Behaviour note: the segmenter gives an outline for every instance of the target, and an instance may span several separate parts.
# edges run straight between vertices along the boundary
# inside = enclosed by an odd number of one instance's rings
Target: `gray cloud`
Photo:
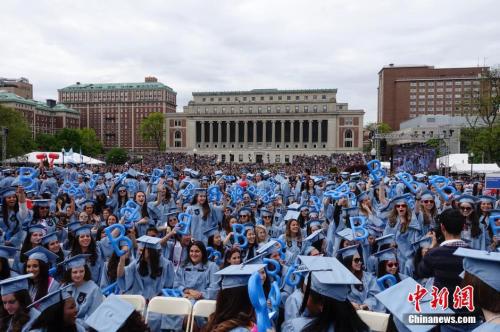
[[[36,99],[55,98],[57,89],[76,82],[121,82],[142,81],[145,75],[153,75],[177,91],[179,109],[189,101],[193,91],[238,90],[258,88],[338,88],[338,100],[349,103],[351,108],[363,108],[366,112],[365,122],[376,120],[378,72],[386,64],[427,64],[439,67],[458,66],[475,66],[486,58],[489,65],[500,64],[500,25],[496,13],[496,0],[462,1],[300,1],[189,1],[53,1],[34,1],[3,2],[0,14],[0,54],[0,75],[12,77],[24,76],[33,81]]]

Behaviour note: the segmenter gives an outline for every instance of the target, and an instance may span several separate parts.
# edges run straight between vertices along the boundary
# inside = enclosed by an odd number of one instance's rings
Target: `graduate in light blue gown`
[[[117,271],[118,284],[121,291],[126,294],[141,294],[144,298],[148,300],[160,294],[163,288],[172,288],[174,284],[174,270],[171,262],[163,257],[161,254],[160,238],[153,237],[145,235],[137,239],[139,246],[137,259],[131,259],[129,264],[125,266],[128,254],[121,256],[118,264]]]
[[[466,218],[466,223],[463,230],[461,234],[462,240],[468,243],[471,248],[479,250],[486,250],[488,239],[487,241],[488,235],[485,225],[479,222],[479,217],[475,209],[475,204],[479,201],[476,197],[469,195],[465,194],[460,196],[456,199],[458,203],[458,207],[461,214]]]
[[[183,295],[193,303],[201,299],[215,299],[218,289],[219,278],[216,274],[218,267],[215,263],[208,261],[208,256],[205,245],[200,241],[193,241],[188,248],[189,255],[188,258],[182,266],[177,270],[174,283],[174,288],[178,289]],[[161,328],[166,329],[182,330],[183,326],[183,321],[182,317],[174,316],[168,316],[168,320],[163,320]]]
[[[458,248],[454,254],[459,256],[464,257],[463,263],[464,271],[464,283],[474,287],[474,304],[481,308],[484,318],[484,322],[472,332],[491,332],[500,330],[500,278],[497,276],[500,269],[500,253],[496,252],[490,252],[474,250],[463,248]]]
[[[32,199],[33,207],[33,216],[29,224],[30,226],[32,225],[39,224],[44,226],[47,233],[50,233],[56,231],[56,227],[58,220],[55,216],[50,213],[50,209],[51,199]]]
[[[261,270],[266,266],[263,264],[249,264],[244,266],[238,265],[231,265],[218,272],[217,275],[222,277],[221,288],[216,297],[216,311],[209,316],[208,322],[202,331],[212,331],[217,329],[232,332],[251,332],[255,325],[255,313],[248,294],[248,280],[252,274]]]
[[[64,285],[71,285],[66,289],[75,300],[78,308],[77,318],[80,323],[91,315],[101,303],[103,299],[103,296],[99,287],[92,279],[90,270],[87,264],[88,255],[81,254],[67,259],[64,263],[65,270],[63,279]]]
[[[139,205],[140,209],[140,219],[137,221],[135,221],[135,226],[137,230],[137,237],[142,237],[140,236],[146,235],[148,228],[152,226],[155,226],[153,221],[149,217],[147,206],[146,197],[144,192],[138,191],[134,197],[134,201]]]
[[[158,191],[156,200],[147,203],[148,213],[151,220],[154,225],[158,228],[165,225],[167,221],[167,215],[172,209],[176,209],[177,207],[175,202],[171,195],[170,191],[165,186],[161,186]]]
[[[32,301],[35,301],[56,290],[60,287],[59,282],[49,275],[49,268],[57,260],[57,255],[42,246],[38,246],[33,249],[25,253],[28,258],[24,267],[23,273],[32,273],[33,277],[28,280],[29,284],[29,291]]]
[[[91,225],[83,225],[76,229],[75,230],[75,237],[71,251],[71,256],[75,256],[81,254],[89,254],[88,263],[88,267],[90,270],[92,279],[96,284],[100,284],[100,280],[104,263],[104,260],[100,246],[100,242],[96,242],[91,233],[92,227]]]
[[[286,248],[286,253],[285,264],[290,265],[294,261],[296,256],[300,254],[303,244],[302,231],[300,227],[299,222],[295,219],[289,219],[286,223],[286,227],[285,234],[281,235],[280,238],[285,244]]]
[[[304,282],[303,284],[304,279],[302,277],[295,290],[289,295],[285,302],[284,309],[284,321],[287,321],[296,318],[300,317],[300,309],[302,305],[304,294],[304,288],[303,290]]]
[[[32,328],[43,332],[62,331],[66,331],[85,332],[86,330],[82,324],[76,320],[77,308],[76,302],[66,290],[69,286],[69,285],[52,292],[32,303],[31,306],[38,308],[40,315],[34,322]]]
[[[377,252],[374,254],[377,258],[378,262],[377,267],[377,279],[382,277],[388,274],[393,275],[395,278],[397,283],[409,277],[407,275],[399,272],[401,264],[400,264],[396,255],[396,250],[393,248],[388,248]],[[385,282],[384,285],[390,285],[390,282]]]
[[[31,218],[31,211],[27,209],[26,200],[26,196],[23,190],[12,187],[7,187],[3,188],[0,188],[0,195],[2,199],[0,218],[0,229],[1,231],[0,244],[10,245],[19,248],[24,238],[25,234],[23,227]]]
[[[217,220],[217,216],[214,209],[208,201],[206,189],[202,188],[196,188],[195,193],[191,205],[187,208],[186,213],[190,214],[191,216],[190,232],[193,239],[197,241],[202,241],[206,245],[208,241],[208,237],[204,233],[209,230],[218,227],[219,221]]]
[[[380,288],[377,283],[375,275],[362,270],[362,260],[358,250],[359,245],[354,245],[339,250],[344,266],[362,282],[360,285],[351,285],[348,295],[348,299],[356,309],[384,312],[383,306],[376,300],[375,295],[380,292]]]
[[[41,239],[45,234],[45,229],[43,225],[38,224],[27,227],[26,236],[20,249],[21,249],[17,256],[15,258],[12,267],[13,270],[21,274],[23,273],[24,265],[27,259],[26,252],[40,245]]]
[[[414,249],[411,244],[422,238],[423,232],[422,227],[411,209],[407,198],[408,196],[403,195],[395,197],[391,200],[386,208],[387,218],[387,224],[383,235],[391,234],[395,234],[395,240],[397,245],[398,259],[401,265],[401,269],[404,274],[408,273],[406,263],[414,254]]]
[[[11,259],[15,256],[18,251],[19,250],[13,247],[0,245],[0,280],[8,279],[9,278],[18,275],[18,273],[12,270],[9,263],[9,259]]]
[[[293,332],[306,331],[326,331],[330,332],[337,331],[369,331],[368,327],[362,322],[348,298],[348,293],[351,285],[357,285],[362,283],[336,259],[331,257],[319,257],[299,256],[301,263],[305,266],[304,271],[309,273],[306,278],[306,287],[300,312],[304,313],[306,309],[308,314],[284,322],[281,327],[281,331],[289,331]]]
[[[26,274],[13,277],[0,281],[0,293],[2,298],[3,304],[0,309],[0,331],[10,332],[14,331],[14,326],[20,327],[21,332],[36,331],[31,329],[33,323],[40,314],[39,311],[33,308],[27,308],[31,303],[31,299],[28,292],[28,278],[32,277],[32,274]],[[23,323],[19,320],[25,319],[27,320]]]

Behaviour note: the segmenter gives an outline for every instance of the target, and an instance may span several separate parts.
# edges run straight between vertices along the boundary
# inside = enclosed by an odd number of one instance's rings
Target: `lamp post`
[[[229,150],[229,158],[230,168],[230,172],[232,172],[232,163],[233,159],[232,150]]]
[[[270,163],[270,156],[268,152],[267,154],[267,161],[269,165]]]
[[[375,151],[377,150],[373,147],[370,152],[372,160],[374,160],[376,156],[377,151]]]
[[[317,173],[317,156],[314,156],[315,163],[314,168],[315,173]]]
[[[474,153],[472,152],[470,153],[471,163],[471,171],[470,176],[472,180],[473,174],[473,161]]]
[[[196,164],[197,153],[197,149],[195,147],[193,150],[194,160],[194,164]]]

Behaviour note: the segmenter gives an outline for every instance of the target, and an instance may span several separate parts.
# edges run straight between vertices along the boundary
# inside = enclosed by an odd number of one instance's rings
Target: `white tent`
[[[500,172],[500,167],[497,166],[499,165],[492,163],[494,164],[456,164],[451,167],[450,171],[453,173],[470,174],[470,173],[472,169],[472,173],[479,174],[486,174]]]
[[[55,156],[57,154],[58,158],[54,160],[54,164],[60,165],[64,163],[72,162],[78,164],[91,164],[89,165],[106,164],[103,161],[96,159],[77,153],[72,153],[68,155],[63,156],[63,152],[42,152],[38,151],[36,152],[32,152],[18,157],[12,158],[5,160],[5,163],[25,163],[38,164],[39,160],[36,155],[45,154],[47,159],[51,155]]]
[[[438,169],[442,167],[452,167],[457,164],[468,164],[468,154],[450,154],[436,159],[436,166]]]

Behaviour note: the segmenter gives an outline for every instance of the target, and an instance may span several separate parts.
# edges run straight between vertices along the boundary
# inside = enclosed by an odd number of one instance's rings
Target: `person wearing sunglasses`
[[[404,279],[408,278],[408,275],[398,272],[400,271],[400,263],[396,254],[396,250],[393,248],[388,248],[377,252],[374,254],[378,260],[377,275],[377,279],[389,274],[395,277],[397,283]],[[386,287],[391,285],[389,281],[386,280],[384,283]]]
[[[384,235],[391,234],[395,234],[395,241],[397,245],[397,256],[403,273],[408,274],[411,268],[411,259],[415,252],[412,244],[418,240],[424,235],[421,223],[418,220],[415,214],[408,204],[411,198],[409,194],[402,195],[394,197],[385,208],[381,210],[383,215],[387,216],[387,224],[384,231]]]
[[[465,194],[457,198],[459,212],[465,217],[465,224],[461,234],[462,240],[468,242],[471,248],[481,250],[485,250],[488,245],[487,240],[487,234],[485,226],[479,222],[479,217],[475,209],[475,205],[478,201],[477,197]]]
[[[434,194],[430,191],[424,191],[421,195],[419,200],[416,205],[416,210],[415,210],[417,218],[421,224],[423,229],[422,233],[427,234],[431,230],[435,228],[436,224],[436,220],[438,213],[438,208],[437,210]]]
[[[56,217],[50,213],[51,209],[51,199],[36,199],[31,201],[34,203],[33,212],[33,218],[29,225],[40,224],[44,226],[49,233],[55,231],[56,231],[56,226],[58,221]]]
[[[373,274],[370,273],[363,270],[363,262],[358,250],[359,244],[358,244],[340,249],[338,252],[341,256],[343,265],[360,280],[363,284],[355,285],[350,285],[350,290],[347,296],[349,300],[356,310],[384,311],[384,307],[377,300],[374,295],[381,291]]]

